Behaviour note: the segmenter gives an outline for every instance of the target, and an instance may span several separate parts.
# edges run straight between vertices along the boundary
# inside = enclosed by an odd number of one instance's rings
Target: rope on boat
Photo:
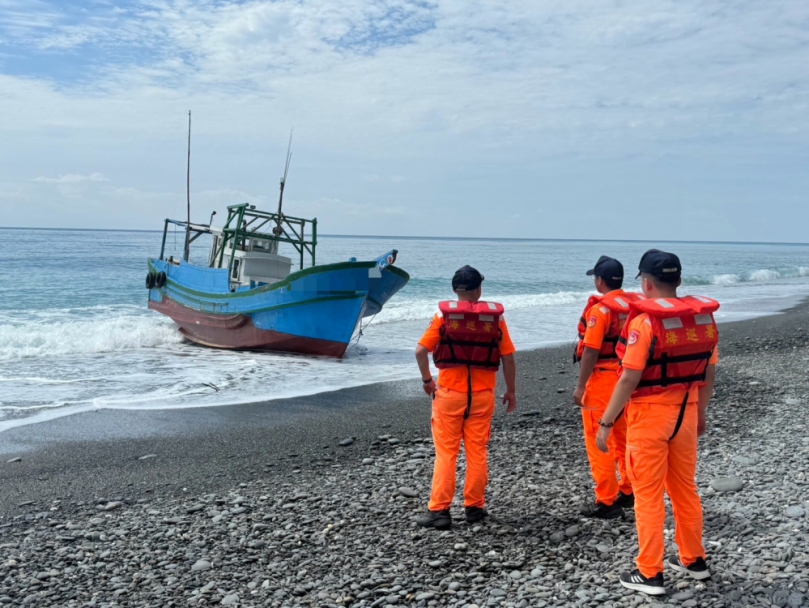
[[[358,345],[360,338],[364,335],[364,330],[368,328],[375,319],[377,313],[372,316],[372,318],[363,326],[361,323],[358,332],[356,336],[352,341],[350,345]]]

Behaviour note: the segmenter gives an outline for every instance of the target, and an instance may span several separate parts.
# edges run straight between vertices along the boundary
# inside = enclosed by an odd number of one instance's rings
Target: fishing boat
[[[391,250],[375,259],[364,261],[350,260],[321,265],[316,265],[317,221],[289,216],[282,212],[283,196],[290,156],[289,150],[277,212],[263,212],[248,204],[229,205],[227,221],[219,229],[210,223],[206,225],[170,219],[165,220],[160,257],[149,259],[145,286],[148,290],[148,308],[171,318],[187,339],[204,346],[227,349],[265,350],[335,357],[342,357],[356,332],[360,331],[362,320],[377,314],[391,297],[408,283],[409,275],[395,266],[397,250]],[[185,230],[186,239],[183,258],[165,257],[167,232],[172,224]],[[203,235],[210,235],[211,242],[207,265],[189,263],[190,244]],[[293,259],[278,253],[280,244],[295,250],[298,269],[292,271]]]

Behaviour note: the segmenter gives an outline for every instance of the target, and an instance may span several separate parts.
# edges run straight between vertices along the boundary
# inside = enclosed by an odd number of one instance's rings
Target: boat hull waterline
[[[368,262],[348,262],[311,267],[291,274],[281,282],[231,291],[227,271],[156,259],[149,259],[150,272],[166,274],[164,286],[150,289],[148,307],[172,319],[187,339],[204,346],[227,349],[264,350],[342,358],[361,319],[376,314],[392,296],[408,282],[409,274],[391,264],[390,253]]]

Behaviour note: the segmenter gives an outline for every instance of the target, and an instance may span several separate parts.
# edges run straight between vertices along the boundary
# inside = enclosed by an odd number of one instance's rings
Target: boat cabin
[[[224,239],[220,229],[212,228],[213,240],[209,257],[209,266],[213,268],[228,268],[232,284],[244,285],[257,284],[271,284],[284,279],[291,273],[292,259],[276,253],[277,249],[277,243],[268,239],[254,238],[242,239],[234,251],[227,251],[220,258],[218,255]]]

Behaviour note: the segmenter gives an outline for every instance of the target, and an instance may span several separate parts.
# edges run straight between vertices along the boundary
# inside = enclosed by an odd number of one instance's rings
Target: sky
[[[246,0],[157,0],[141,1],[0,0],[0,226],[161,229],[164,217],[185,217],[187,112],[192,111],[191,190],[193,220],[206,222],[212,210],[243,202],[274,210],[290,131],[294,128],[293,156],[285,199],[287,214],[318,218],[318,231],[325,234],[807,242],[809,221],[809,3],[804,0],[591,0]]]

